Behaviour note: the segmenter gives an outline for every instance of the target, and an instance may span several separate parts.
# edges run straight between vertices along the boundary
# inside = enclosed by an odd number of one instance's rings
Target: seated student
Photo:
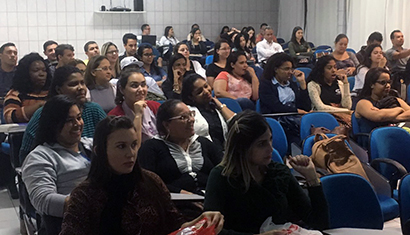
[[[55,75],[51,84],[47,100],[48,100],[60,94],[65,95],[74,100],[81,111],[84,124],[82,132],[82,137],[92,138],[94,135],[94,131],[96,126],[99,121],[106,117],[106,114],[98,104],[91,102],[87,102],[86,96],[87,90],[82,73],[78,68],[70,66],[66,66],[56,69]],[[42,113],[43,107],[40,107],[33,115],[25,130],[19,155],[21,162],[25,159],[28,154],[34,147],[33,145],[39,125],[39,121]]]
[[[170,44],[173,46],[174,46],[180,41],[175,37],[173,27],[171,26],[167,26],[165,29],[164,35],[161,37],[159,42],[159,46],[166,46]],[[162,54],[166,54],[168,52],[169,48],[167,46]]]
[[[120,62],[126,57],[132,56],[136,56],[137,46],[137,37],[135,34],[131,33],[127,33],[125,34],[124,34],[122,39],[125,51],[122,55],[119,56],[119,60]]]
[[[227,59],[229,56],[231,52],[231,47],[230,49],[229,42],[225,39],[221,39],[221,40],[215,43],[213,59],[213,63],[209,64],[206,70],[206,76],[207,82],[212,88],[215,79],[221,71],[226,71],[226,65]]]
[[[101,55],[102,55],[106,56],[110,63],[110,65],[112,68],[111,75],[112,73],[112,78],[118,78],[120,75],[121,69],[120,71],[119,56],[119,52],[118,48],[114,43],[110,42],[107,42],[103,44],[101,48]]]
[[[264,70],[263,78],[259,87],[259,95],[261,112],[266,114],[273,113],[279,113],[296,112],[300,114],[304,114],[310,111],[311,105],[304,74],[303,72],[293,69],[293,59],[285,53],[278,53],[269,58]],[[296,83],[291,79],[293,74],[296,78]]]
[[[256,36],[255,42],[257,43],[263,40],[264,38],[264,33],[267,26],[268,26],[267,23],[262,23],[260,26],[260,31]],[[276,42],[276,37],[274,37],[274,41]]]
[[[47,58],[45,61],[47,65],[47,66],[50,70],[51,74],[54,74],[54,72],[58,63],[57,58],[55,51],[55,49],[58,45],[58,43],[52,40],[47,40],[43,45],[43,50],[44,56],[45,54]]]
[[[37,109],[44,105],[45,101],[52,78],[48,68],[43,58],[37,53],[30,53],[20,60],[15,72],[11,89],[7,94],[4,101],[4,118],[7,123],[27,123]]]
[[[247,47],[251,52],[253,48],[256,47],[255,29],[251,26],[247,26],[249,27],[245,27],[247,28],[241,32],[244,34],[246,33],[248,35],[248,39],[246,47]]]
[[[276,53],[284,52],[281,45],[274,41],[275,37],[274,38],[273,30],[270,26],[266,26],[264,33],[264,39],[261,41],[257,43],[256,48],[257,53],[259,62],[264,63],[269,59],[269,57]]]
[[[168,67],[168,75],[162,86],[162,89],[165,95],[168,99],[180,99],[180,95],[182,88],[182,83],[184,76],[185,76],[191,73],[195,73],[192,71],[188,71],[186,70],[187,64],[187,60],[185,56],[179,53],[178,53],[171,56]]]
[[[258,98],[259,81],[257,77],[253,68],[248,66],[246,57],[244,53],[238,52],[232,52],[228,58],[226,64],[226,68],[227,72],[223,71],[217,76],[215,80],[214,85],[215,96],[219,98],[222,97],[236,99],[243,109],[255,109],[254,103],[251,101],[256,101]]]
[[[186,71],[192,71],[200,75],[205,78],[206,78],[206,72],[204,68],[202,67],[201,63],[195,60],[191,60],[190,57],[190,52],[189,48],[187,44],[183,42],[180,42],[174,47],[173,52],[174,55],[178,53],[183,55],[186,59],[187,60],[186,67]]]
[[[239,30],[234,27],[232,27],[230,31],[221,35],[221,39],[223,39],[227,40],[231,48],[235,48],[234,41],[236,37],[240,32]]]
[[[226,25],[222,27],[221,31],[216,40],[217,41],[219,41],[220,40],[222,35],[229,32],[230,30],[229,26],[226,26]]]
[[[195,23],[191,26],[191,31],[195,28],[196,28],[200,29],[199,25]],[[192,40],[192,36],[193,36],[190,32],[187,36],[187,39],[185,40],[190,41]],[[200,41],[201,41],[205,42],[206,40],[205,36],[201,34]]]
[[[212,89],[203,77],[197,74],[191,74],[184,79],[182,88],[181,97],[182,101],[187,104],[190,110],[195,111],[195,122],[194,127],[195,133],[201,136],[206,137],[218,145],[223,149],[226,138],[227,131],[227,123],[235,114],[227,106],[222,104],[218,99],[212,96]]]
[[[89,60],[93,57],[100,55],[100,51],[98,45],[95,41],[89,41],[84,45],[84,49],[86,56],[87,54],[88,59],[84,60],[84,62],[87,66]]]
[[[138,59],[143,62],[143,65],[140,69],[141,73],[146,77],[150,77],[154,79],[160,88],[162,84],[165,80],[167,76],[165,71],[161,68],[156,65],[154,61],[154,57],[153,50],[152,46],[149,44],[143,44],[138,48],[137,53]]]
[[[379,32],[374,32],[370,34],[367,41],[367,45],[362,46],[360,50],[356,54],[356,58],[358,59],[359,63],[363,64],[365,56],[365,51],[367,47],[373,44],[377,44],[381,45],[383,40],[383,35]]]
[[[159,177],[155,174],[140,167],[137,161],[138,145],[140,140],[132,121],[125,117],[116,117],[110,116],[100,122],[96,130],[96,138],[94,138],[94,156],[92,160],[91,167],[87,180],[74,189],[70,196],[62,227],[61,235],[115,234],[166,235],[178,229],[193,225],[205,216],[209,222],[207,226],[216,225],[215,232],[219,233],[223,225],[223,216],[217,212],[206,212],[194,220],[184,223],[183,219],[171,201],[169,192]],[[139,153],[138,158],[142,157]]]
[[[303,30],[300,26],[296,26],[293,30],[291,39],[288,45],[289,51],[290,54],[292,58],[294,58],[296,64],[301,66],[305,66],[311,63],[313,61],[311,61],[313,53],[310,47],[308,41],[307,43],[303,37]]]
[[[126,116],[132,120],[134,120],[135,126],[141,129],[142,133],[142,142],[148,139],[150,139],[157,135],[158,133],[155,123],[156,123],[156,114],[160,103],[153,101],[147,101],[145,100],[148,90],[145,78],[137,69],[130,68],[123,71],[117,85],[117,93],[115,101],[117,105],[114,109],[109,112],[108,115],[122,116]]]
[[[390,95],[389,94],[391,86],[390,72],[386,68],[375,67],[377,68],[372,68],[367,72],[363,88],[359,96],[359,101],[357,104],[355,112],[359,128],[359,132],[364,133],[370,133],[375,127],[386,126],[394,123],[408,121],[410,120],[410,106],[403,100]]]
[[[329,227],[328,207],[319,178],[317,177],[314,165],[309,157],[301,155],[290,158],[289,162],[292,167],[306,178],[308,195],[305,193],[286,165],[272,161],[272,137],[273,133],[264,117],[254,111],[246,110],[233,118],[229,124],[229,130],[224,157],[221,163],[211,171],[206,189],[204,211],[218,210],[223,214],[225,219],[224,228],[221,234],[259,234],[261,225],[268,217],[272,217],[272,222],[276,224],[283,224],[287,222],[297,223],[301,220],[311,227],[318,229],[323,229]],[[286,232],[273,230],[262,234],[287,234]]]
[[[363,87],[365,81],[365,77],[367,73],[370,68],[380,67],[383,68],[386,66],[387,60],[384,56],[383,53],[382,48],[380,44],[372,44],[368,46],[367,45],[365,52],[362,63],[358,66],[357,71],[357,73],[355,77],[355,82],[354,87],[352,91],[352,93],[359,94]]]
[[[47,225],[48,218],[57,217],[57,221],[56,227],[60,227],[66,202],[71,191],[85,179],[90,169],[90,158],[85,148],[80,142],[84,124],[80,110],[75,101],[63,95],[58,95],[49,100],[45,105],[39,123],[39,127],[36,139],[36,143],[37,147],[29,154],[23,163],[22,168],[22,178],[28,192],[30,200],[36,210],[42,216],[42,220]],[[59,234],[50,232],[47,226],[47,234]]]
[[[239,33],[235,38],[234,42],[235,48],[232,50],[236,51],[240,51],[244,53],[245,53],[246,57],[248,61],[255,61],[255,59],[252,54],[250,49],[246,46],[248,42],[248,35],[246,34]]]
[[[335,50],[331,53],[334,58],[336,63],[337,69],[342,69],[346,71],[346,75],[349,76],[354,76],[356,73],[356,68],[359,64],[359,62],[356,57],[354,53],[346,51],[348,44],[348,37],[344,34],[340,34],[336,37],[335,42]]]
[[[201,41],[201,30],[198,28],[193,28],[191,31],[191,40],[187,43],[189,47],[191,55],[192,56],[204,56],[207,52],[207,47],[204,41]]]
[[[213,167],[219,164],[222,158],[222,151],[207,138],[196,135],[194,131],[195,111],[191,111],[181,100],[167,100],[159,107],[157,115],[157,129],[161,137],[148,140],[143,143],[138,153],[138,161],[142,168],[149,170],[159,175],[164,182],[170,192],[177,193],[191,193],[203,195],[202,190],[205,189],[209,174]]]
[[[84,75],[85,83],[86,84],[90,94],[89,95],[90,101],[97,103],[101,106],[106,113],[115,107],[116,86],[110,82],[112,76],[111,72],[112,68],[109,61],[106,56],[95,56],[90,60],[88,64]]]
[[[342,108],[346,109],[350,109],[352,104],[350,96],[350,90],[349,85],[346,74],[339,70],[337,68],[335,59],[331,55],[327,55],[320,58],[317,62],[314,68],[310,74],[308,78],[308,88],[309,96],[311,100],[312,104],[312,108],[315,110],[339,110]]]

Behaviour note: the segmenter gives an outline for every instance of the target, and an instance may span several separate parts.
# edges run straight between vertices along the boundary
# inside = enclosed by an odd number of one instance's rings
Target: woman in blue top
[[[151,45],[149,44],[143,44],[138,48],[137,53],[138,59],[144,63],[140,70],[144,77],[152,77],[157,83],[159,87],[160,87],[167,77],[167,76],[166,72],[155,64],[154,59],[155,55],[153,53],[153,49]]]

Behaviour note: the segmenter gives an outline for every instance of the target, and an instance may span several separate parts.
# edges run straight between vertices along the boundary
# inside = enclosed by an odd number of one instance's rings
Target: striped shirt
[[[86,137],[93,138],[94,134],[95,128],[99,121],[105,118],[106,114],[98,104],[93,102],[88,102],[84,104],[82,112],[82,117],[84,122],[84,126],[82,134],[82,137]],[[24,134],[19,156],[20,156],[21,163],[24,159],[33,148],[36,133],[38,129],[39,125],[39,121],[41,114],[43,108],[41,107],[36,111],[28,124]]]
[[[11,89],[7,94],[4,101],[4,116],[6,123],[25,123],[29,121],[32,115],[26,115],[24,108],[26,106],[30,106],[35,104],[39,102],[45,101],[48,94],[48,90],[43,91],[39,94],[21,93],[17,90]]]

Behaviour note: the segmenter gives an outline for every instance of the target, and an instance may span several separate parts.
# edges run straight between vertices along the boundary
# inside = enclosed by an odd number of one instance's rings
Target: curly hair
[[[43,62],[46,69],[47,75],[46,82],[42,89],[43,90],[48,90],[50,86],[52,78],[51,74],[47,65],[46,64],[44,59],[37,53],[33,52],[29,54],[24,56],[19,62],[14,75],[13,80],[12,89],[19,91],[21,93],[29,93],[33,92],[33,88],[34,88],[30,78],[30,67],[33,62],[39,61]]]

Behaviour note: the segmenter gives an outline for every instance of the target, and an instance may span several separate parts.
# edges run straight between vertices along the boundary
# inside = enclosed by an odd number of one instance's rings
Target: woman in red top
[[[136,127],[142,134],[142,142],[153,137],[158,134],[156,126],[156,116],[157,110],[160,105],[158,102],[145,100],[148,89],[145,78],[137,69],[128,69],[123,71],[117,84],[117,93],[115,101],[117,106],[108,113],[108,115],[121,116],[126,116],[133,120]]]

